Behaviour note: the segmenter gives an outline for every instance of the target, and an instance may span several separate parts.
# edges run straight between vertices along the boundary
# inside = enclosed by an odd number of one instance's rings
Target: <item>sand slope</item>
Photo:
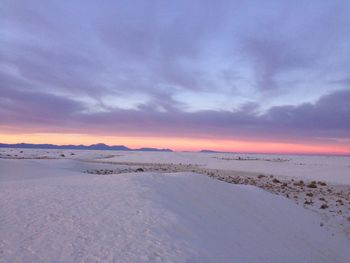
[[[102,175],[83,174],[79,170],[83,164],[70,160],[0,160],[0,261],[9,262],[160,262],[166,261],[181,262],[347,262],[350,257],[350,242],[341,235],[333,235],[325,229],[320,227],[320,220],[316,215],[295,205],[290,201],[254,187],[228,184],[200,175],[187,173],[173,174],[140,173],[136,174]]]

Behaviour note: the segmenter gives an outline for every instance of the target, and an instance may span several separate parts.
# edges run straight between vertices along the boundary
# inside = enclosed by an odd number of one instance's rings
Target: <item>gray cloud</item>
[[[219,136],[223,138],[239,138],[252,139],[258,137],[266,139],[304,139],[321,138],[325,139],[342,138],[348,138],[350,133],[350,90],[346,89],[322,96],[316,103],[307,103],[296,106],[283,106],[273,107],[261,115],[257,110],[259,106],[255,103],[246,104],[235,111],[212,111],[186,112],[173,108],[167,111],[160,111],[151,105],[143,105],[134,110],[115,109],[107,112],[93,113],[85,113],[84,105],[71,99],[44,94],[23,93],[9,91],[0,97],[1,105],[0,111],[1,119],[0,125],[10,124],[19,127],[37,127],[43,130],[67,126],[70,131],[79,132],[88,131],[99,134],[122,134],[172,136],[178,135],[207,136]],[[47,123],[50,127],[44,127]]]

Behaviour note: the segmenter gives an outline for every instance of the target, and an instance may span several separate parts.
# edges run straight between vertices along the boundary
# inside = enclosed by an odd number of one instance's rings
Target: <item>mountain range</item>
[[[0,143],[0,148],[14,148],[35,149],[60,149],[81,150],[108,150],[129,151],[153,151],[168,152],[172,152],[172,150],[170,149],[146,148],[132,149],[127,147],[123,145],[117,145],[111,146],[101,143],[89,145],[66,145],[44,144],[31,144],[27,143],[9,144]]]

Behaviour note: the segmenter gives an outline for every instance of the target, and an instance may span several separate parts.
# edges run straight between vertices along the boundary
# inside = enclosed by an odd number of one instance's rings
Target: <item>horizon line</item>
[[[113,147],[124,147],[124,150],[110,149],[74,149],[62,148],[62,150],[95,150],[108,151],[106,150],[115,151],[136,151],[144,149],[153,149],[157,152],[179,152],[202,153],[218,153],[241,154],[255,154],[278,155],[296,155],[319,156],[339,156],[350,157],[350,153],[339,153],[331,152],[327,153],[307,152],[282,152],[274,151],[276,152],[253,151],[234,151],[236,150],[228,151],[222,151],[213,149],[209,149],[205,148],[198,150],[175,150],[170,147],[164,147],[160,148],[156,147],[144,147],[132,148],[126,145],[122,144],[109,144],[101,142],[89,144],[64,144],[42,143],[29,143],[25,142],[15,143],[8,143],[0,142],[0,148],[10,148],[14,149],[14,146],[18,146],[22,144],[30,145],[34,147],[23,148],[19,147],[17,149],[28,149],[55,150],[51,148],[39,148],[34,146],[47,145],[59,147],[66,147],[70,146],[77,147],[89,147],[93,146],[102,145],[112,148]]]

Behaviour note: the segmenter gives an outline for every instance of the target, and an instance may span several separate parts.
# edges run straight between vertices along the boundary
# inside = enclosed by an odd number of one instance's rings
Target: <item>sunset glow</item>
[[[72,145],[82,144],[89,145],[98,142],[110,145],[124,145],[131,148],[151,147],[162,148],[170,148],[176,151],[199,151],[205,149],[214,149],[218,151],[231,152],[264,153],[288,153],[293,154],[297,153],[314,154],[349,154],[349,145],[343,146],[327,144],[322,145],[289,143],[250,141],[227,140],[213,139],[186,138],[166,137],[124,137],[102,136],[95,136],[80,134],[31,134],[11,135],[4,134],[0,136],[0,141],[5,141],[9,143],[20,143],[24,142],[36,144],[41,144],[48,143],[62,145],[74,144]]]

